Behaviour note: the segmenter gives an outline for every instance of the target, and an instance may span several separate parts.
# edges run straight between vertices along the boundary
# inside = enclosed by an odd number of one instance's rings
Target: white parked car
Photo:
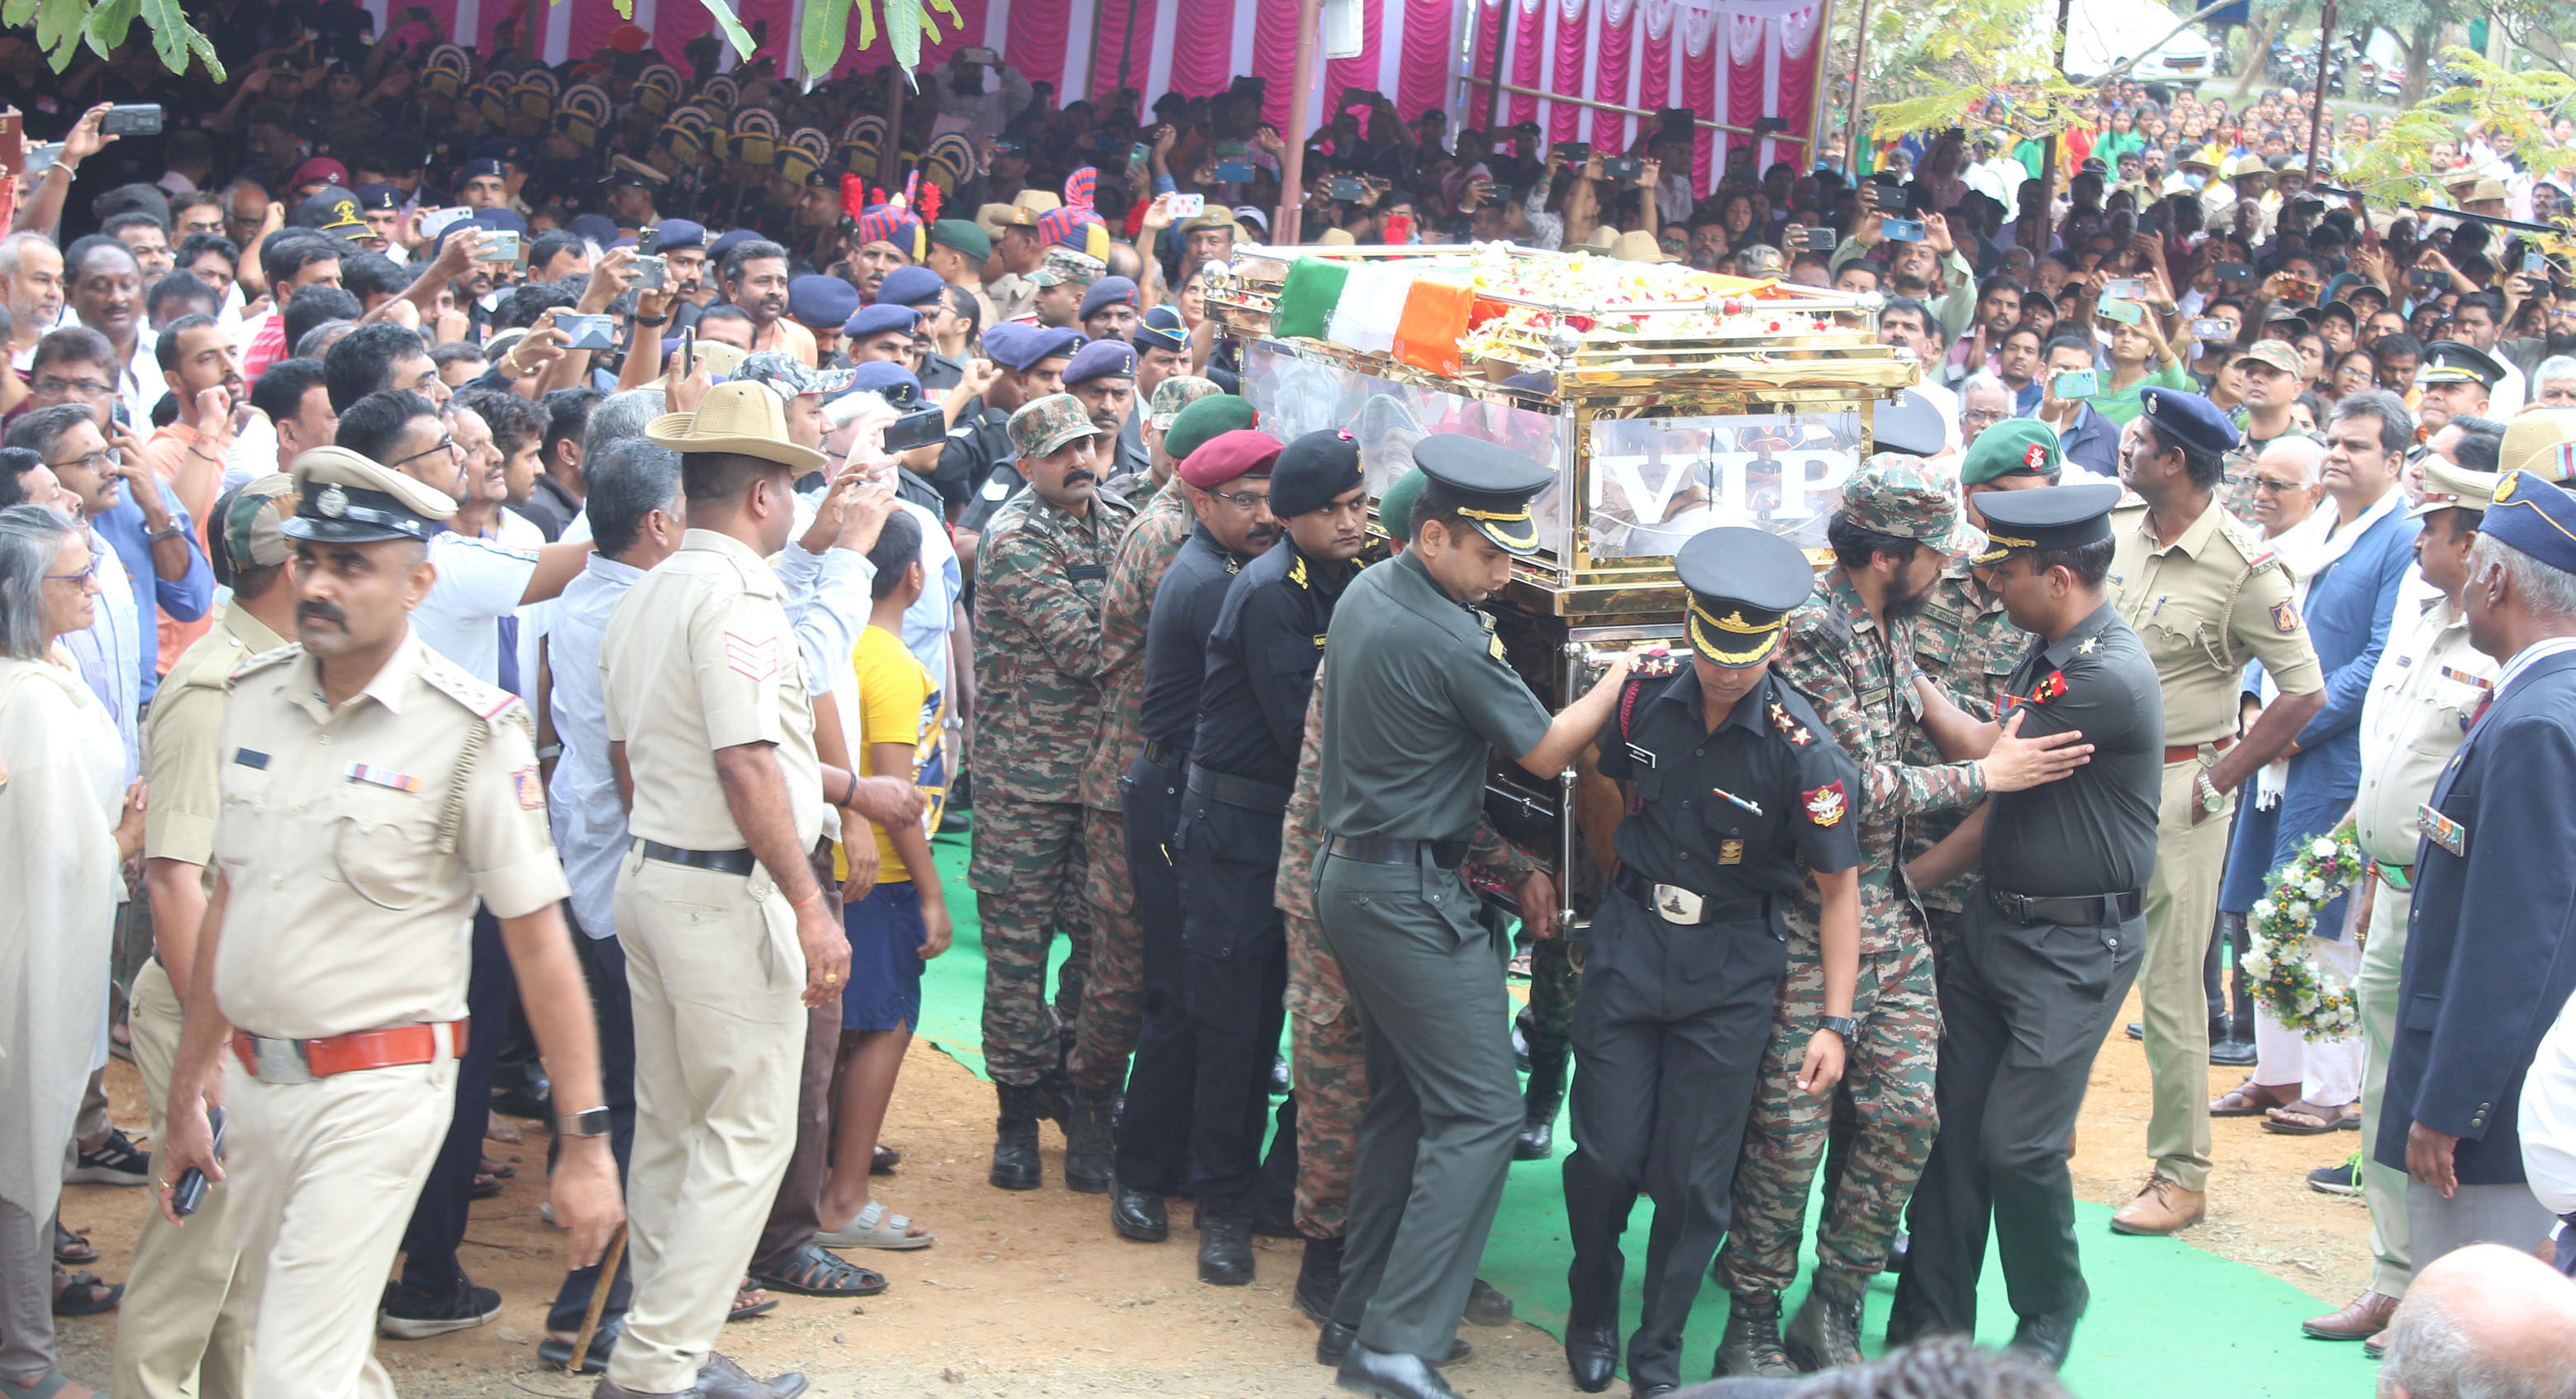
[[[2121,61],[2145,54],[2128,75],[2139,82],[2158,82],[2195,89],[2214,74],[2214,49],[2204,33],[2190,28],[2165,40],[2182,16],[2156,0],[2076,0],[2070,9],[2064,71],[2078,81],[2100,75]],[[2054,28],[2057,10],[2052,0],[2037,0],[2042,33]],[[2161,39],[2162,47],[2147,51]]]

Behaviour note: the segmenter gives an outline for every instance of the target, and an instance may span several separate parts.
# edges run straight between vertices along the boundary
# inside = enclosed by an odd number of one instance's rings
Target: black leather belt
[[[1426,851],[1435,867],[1454,870],[1463,863],[1468,843],[1462,840],[1438,841],[1376,837],[1349,837],[1334,835],[1329,840],[1329,853],[1336,857],[1363,863],[1406,866],[1418,865]]]
[[[2098,926],[2121,922],[2140,916],[2143,908],[2143,891],[2131,890],[2108,894],[2056,897],[2032,897],[1989,888],[1988,894],[1993,906],[2007,917],[2025,925],[2044,923],[2072,926]]]
[[[1187,750],[1172,744],[1149,740],[1145,745],[1142,754],[1143,760],[1154,766],[1168,769],[1179,765],[1187,759]]]
[[[681,866],[708,870],[738,876],[748,876],[756,867],[757,862],[751,851],[746,848],[718,851],[707,851],[681,848],[643,839],[640,843],[645,858]]]
[[[1613,877],[1614,886],[1664,921],[1688,926],[1768,920],[1769,900],[1765,898],[1726,900],[1699,899],[1697,918],[1676,917],[1657,896],[1657,885],[1631,869],[1623,868]]]
[[[1269,814],[1284,814],[1292,795],[1291,789],[1215,771],[1194,763],[1188,768],[1187,791],[1227,804]]]

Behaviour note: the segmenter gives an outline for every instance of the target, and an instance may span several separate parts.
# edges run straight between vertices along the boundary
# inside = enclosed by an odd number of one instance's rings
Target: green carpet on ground
[[[2078,1203],[2078,1230],[2093,1298],[2062,1378],[2079,1399],[2164,1399],[2174,1393],[2228,1399],[2323,1399],[2370,1394],[2377,1368],[2355,1344],[2308,1341],[2297,1331],[2300,1320],[2332,1309],[2306,1293],[2250,1265],[2236,1263],[2178,1240],[2123,1238],[2109,1233],[2107,1206]],[[1515,1165],[1488,1245],[1482,1275],[1515,1298],[1520,1318],[1560,1335],[1567,1301],[1565,1271],[1569,1256],[1559,1170],[1553,1162]],[[925,968],[921,1035],[982,1077],[980,1023],[984,965],[972,893],[964,881],[969,839],[961,831],[934,840],[934,856],[947,889],[955,945]],[[1726,1300],[1713,1283],[1704,1291],[1686,1332],[1684,1380],[1705,1379],[1725,1316]],[[2013,1323],[2001,1270],[1991,1253],[1981,1292],[1980,1338],[1996,1345],[2009,1340]],[[1634,1327],[1650,1204],[1641,1202],[1628,1234],[1628,1282],[1622,1308],[1623,1326]],[[1881,1334],[1895,1282],[1882,1276],[1870,1289],[1864,1335]],[[1785,1300],[1792,1312],[1805,1293],[1803,1284]],[[1059,967],[1066,948],[1059,940],[1050,963]],[[1572,1144],[1560,1123],[1559,1155]]]

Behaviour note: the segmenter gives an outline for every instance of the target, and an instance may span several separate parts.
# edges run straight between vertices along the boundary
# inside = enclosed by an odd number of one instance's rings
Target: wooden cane
[[[621,1223],[607,1246],[584,1318],[564,1368],[568,1372],[577,1374],[582,1371],[588,1348],[596,1332],[605,1302],[621,1264],[627,1241],[627,1227]]]

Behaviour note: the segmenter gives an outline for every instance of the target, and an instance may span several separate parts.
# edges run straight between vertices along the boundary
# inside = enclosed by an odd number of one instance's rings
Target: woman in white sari
[[[50,508],[24,504],[0,511],[0,891],[0,1019],[0,1162],[0,1399],[85,1399],[90,1393],[55,1370],[52,1306],[53,1225],[66,1149],[89,1074],[108,983],[110,939],[124,858],[141,845],[141,793],[122,790],[122,748],[112,719],[53,645],[58,637],[90,626],[99,585],[85,532]]]

